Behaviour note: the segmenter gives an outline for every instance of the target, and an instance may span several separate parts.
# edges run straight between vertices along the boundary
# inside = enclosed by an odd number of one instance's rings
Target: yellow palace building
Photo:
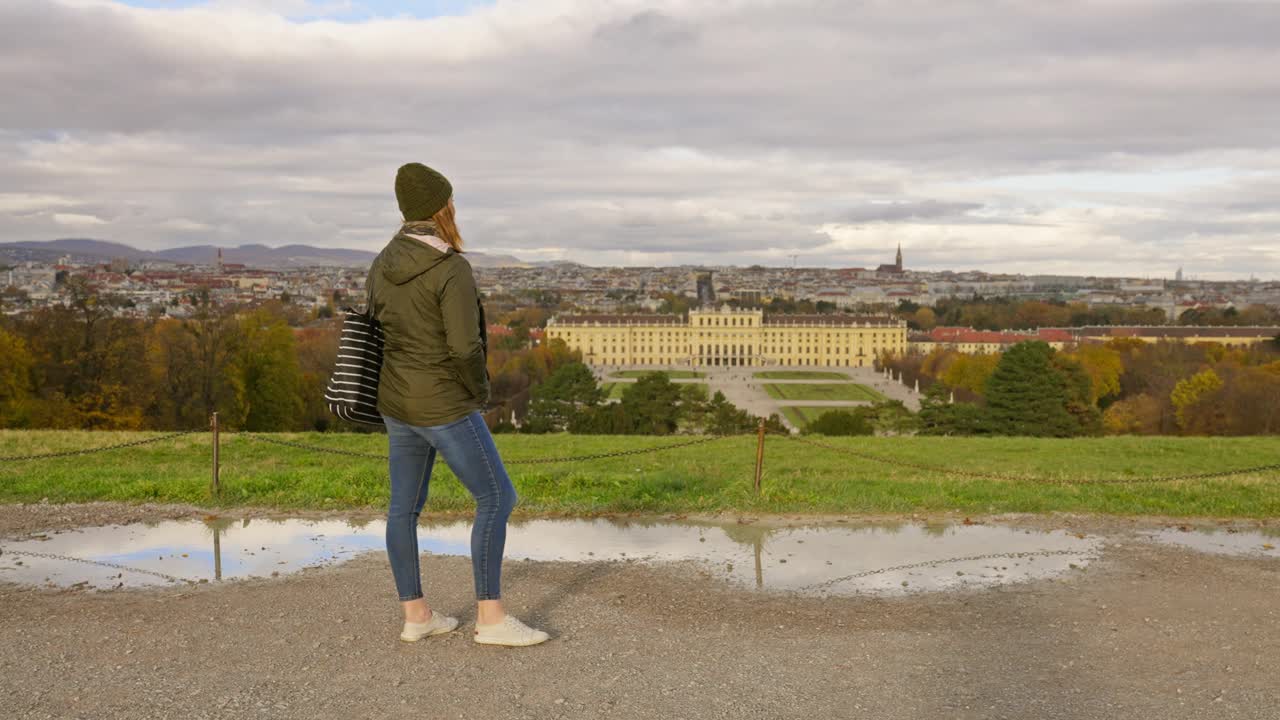
[[[547,322],[547,340],[562,339],[570,349],[581,351],[587,364],[601,366],[724,367],[870,367],[878,352],[906,353],[907,347],[907,321],[884,316],[820,315],[766,315],[760,310],[739,310],[727,308],[691,310],[687,317],[678,315],[583,315],[556,317]]]

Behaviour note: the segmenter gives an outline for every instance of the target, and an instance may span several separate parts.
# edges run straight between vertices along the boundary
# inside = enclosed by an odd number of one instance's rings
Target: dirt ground
[[[476,646],[467,635],[473,611],[469,560],[427,555],[422,564],[428,596],[436,608],[464,620],[458,633],[413,644],[399,643],[397,609],[385,557],[375,552],[348,563],[270,580],[101,593],[39,590],[0,585],[0,718],[877,718],[1266,718],[1280,718],[1280,564],[1273,559],[1215,556],[1130,540],[1120,532],[1088,568],[1056,579],[960,593],[822,599],[743,590],[709,578],[689,566],[651,567],[636,563],[508,562],[504,579],[507,602],[516,614],[554,635],[543,647],[511,649]],[[157,507],[99,506],[0,506],[0,538],[61,527],[157,517]],[[1054,517],[1022,520],[1114,533],[1137,521]],[[167,517],[186,517],[200,510],[168,505]]]

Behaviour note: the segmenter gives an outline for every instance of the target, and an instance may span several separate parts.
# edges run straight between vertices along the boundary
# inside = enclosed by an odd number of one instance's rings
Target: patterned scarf
[[[407,222],[402,225],[401,232],[411,238],[428,245],[443,253],[447,253],[452,250],[451,246],[443,239],[438,236],[438,226],[434,221],[430,220]]]
[[[406,222],[401,226],[401,231],[407,234],[413,235],[438,237],[438,229],[436,223],[431,219],[419,221]]]

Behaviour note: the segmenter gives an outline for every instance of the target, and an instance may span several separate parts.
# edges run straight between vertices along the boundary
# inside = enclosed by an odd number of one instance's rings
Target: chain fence
[[[995,553],[938,559],[898,565],[867,570],[796,588],[800,592],[810,592],[824,590],[851,581],[868,577],[902,571],[932,568],[958,563],[999,559],[1023,559],[1037,557],[1072,556],[1086,556],[1094,553],[1082,550],[1042,550],[1038,551],[1027,551]]]
[[[118,443],[100,447],[51,452],[37,454],[0,456],[0,462],[15,462],[93,454],[125,448],[136,447],[160,442],[178,437],[208,431],[204,429],[177,431],[149,438]]]
[[[760,452],[766,436],[782,436],[794,442],[871,462],[921,471],[970,478],[1052,485],[1100,485],[1153,484],[1215,479],[1240,475],[1280,472],[1280,462],[1223,470],[1140,477],[1094,478],[1056,478],[967,469],[901,459],[872,453],[778,430],[759,432]],[[754,436],[758,433],[737,433],[733,434],[699,436],[689,440],[656,446],[587,454],[532,458],[503,459],[508,466],[562,464],[651,454],[712,443],[732,438]],[[18,462],[88,455],[153,444],[180,437],[209,431],[205,428],[171,432],[151,437],[96,447],[33,454],[0,456],[0,462]],[[276,438],[260,433],[243,432],[233,436],[255,442],[319,453],[383,461],[389,459],[387,454],[342,449]]]
[[[1151,484],[1206,480],[1241,475],[1280,472],[1280,462],[1223,470],[1140,477],[1096,478],[1056,478],[967,469],[914,461],[880,455],[782,431],[770,430],[760,435],[761,445],[765,436],[784,437],[794,442],[871,462],[921,471],[970,478],[1052,485],[1096,485]],[[713,443],[731,438],[753,436],[757,433],[737,433],[721,435],[707,435],[684,441],[655,446],[597,453],[536,458],[503,459],[508,466],[562,464],[650,454]],[[205,428],[171,432],[147,438],[116,443],[104,446],[33,454],[0,456],[0,462],[18,462],[88,455],[154,444],[180,437],[209,431]],[[383,461],[389,459],[387,454],[342,449],[276,438],[260,433],[243,432],[233,436],[255,442],[319,453]]]
[[[1051,478],[978,471],[916,462],[887,457],[838,446],[809,438],[791,435],[793,441],[870,461],[918,470],[982,479],[1060,485],[1099,485],[1148,484],[1211,479],[1247,474],[1259,474],[1280,470],[1280,462],[1242,468],[1172,475],[1125,478]]]
[[[504,457],[502,461],[504,465],[555,464],[613,458],[655,453],[714,442],[730,437],[742,437],[746,434],[722,435],[702,436],[692,440],[645,448],[640,448],[593,454],[542,458],[526,458],[508,459]],[[243,433],[242,436],[250,440],[298,449],[369,459],[388,460],[388,454],[371,453],[336,449],[267,437],[259,434]]]
[[[10,555],[17,557],[24,557],[48,559],[84,564],[149,575],[163,579],[170,582],[194,584],[198,581],[166,573],[105,561],[95,560],[60,554],[17,550],[6,550],[0,547],[0,556]]]
[[[1085,485],[1150,484],[1212,479],[1247,474],[1256,474],[1280,471],[1280,462],[1242,468],[1159,476],[1123,478],[1054,478],[965,469],[888,457],[778,430],[767,430],[762,422],[756,432],[719,435],[706,435],[668,444],[606,452],[548,457],[504,459],[505,465],[545,465],[600,460],[653,454],[749,436],[757,438],[755,453],[755,490],[759,493],[766,437],[781,435],[796,443],[871,462],[928,472],[971,478],[1053,485]],[[806,592],[826,589],[846,582],[876,575],[972,561],[1089,554],[1078,550],[1047,550],[1039,551],[997,553],[940,559],[867,570],[799,588]],[[212,432],[213,493],[217,495],[218,443],[216,417],[210,429],[184,430],[97,447],[23,455],[0,456],[0,462],[18,462],[88,455],[149,445],[202,432]],[[314,452],[372,460],[387,461],[387,454],[342,449],[272,437],[259,433],[243,432],[233,436],[253,442]],[[166,573],[109,562],[49,553],[0,549],[0,554],[73,562],[153,576],[174,583],[193,583],[197,581]]]

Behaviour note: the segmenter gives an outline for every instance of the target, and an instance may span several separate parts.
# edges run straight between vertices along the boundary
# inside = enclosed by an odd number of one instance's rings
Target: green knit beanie
[[[397,173],[395,183],[395,192],[400,209],[406,222],[428,220],[446,206],[453,193],[451,183],[438,172],[420,163],[409,163],[400,167]]]

